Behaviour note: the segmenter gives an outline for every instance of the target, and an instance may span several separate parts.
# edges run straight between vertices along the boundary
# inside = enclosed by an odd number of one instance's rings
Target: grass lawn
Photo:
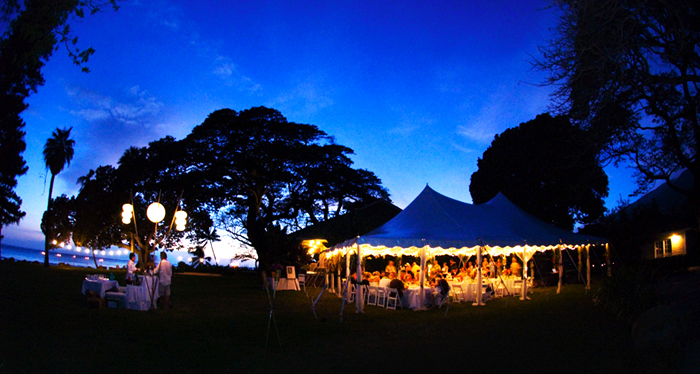
[[[554,288],[533,289],[532,300],[523,302],[515,298],[490,301],[485,307],[474,307],[469,304],[453,304],[445,318],[445,309],[416,312],[408,310],[395,311],[369,306],[359,316],[352,305],[347,307],[340,323],[340,300],[334,295],[324,294],[317,307],[318,320],[313,317],[310,300],[301,292],[284,291],[277,294],[275,312],[282,350],[272,329],[266,351],[265,342],[269,313],[267,298],[258,276],[241,275],[220,277],[174,274],[172,288],[174,309],[146,312],[118,309],[89,309],[80,290],[85,275],[97,271],[83,268],[44,268],[39,265],[1,261],[0,271],[0,373],[58,373],[237,372],[344,372],[367,373],[421,372],[532,373],[666,372],[674,369],[683,358],[668,352],[636,351],[632,348],[629,325],[616,321],[592,306],[592,292],[586,293],[582,285],[567,286],[559,296]],[[124,272],[113,272],[122,283]]]

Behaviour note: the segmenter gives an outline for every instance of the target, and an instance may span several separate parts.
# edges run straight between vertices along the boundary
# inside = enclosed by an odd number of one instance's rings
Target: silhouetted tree
[[[535,66],[550,73],[547,83],[559,86],[555,96],[561,111],[568,114],[592,134],[601,152],[603,160],[626,161],[635,167],[640,193],[660,179],[688,197],[690,206],[700,226],[700,182],[689,189],[674,185],[671,175],[678,170],[689,169],[695,181],[700,180],[700,94],[698,88],[700,81],[700,3],[690,0],[666,1],[561,0],[556,2],[562,13],[554,38],[549,45],[541,48],[542,56]]]
[[[70,138],[70,133],[73,128],[63,129],[56,129],[52,134],[45,144],[43,152],[46,168],[50,170],[51,176],[48,199],[47,210],[50,214],[52,207],[52,192],[56,175],[62,171],[64,167],[70,164],[74,154],[74,148],[75,141]],[[49,262],[50,238],[45,235],[45,259],[44,266],[48,268]]]
[[[121,243],[122,234],[121,227],[121,207],[124,202],[126,194],[117,179],[116,169],[111,166],[102,166],[94,170],[90,170],[88,174],[79,178],[78,183],[82,186],[75,200],[75,218],[74,229],[72,237],[75,244],[91,249],[96,267],[97,263],[94,254],[95,250],[107,249],[112,246],[118,246],[129,249],[127,245]]]
[[[42,216],[41,229],[45,236],[49,241],[49,248],[53,249],[70,242],[75,222],[75,198],[68,198],[65,194],[53,199],[51,203],[51,209],[46,211]],[[45,253],[49,253],[47,249]]]
[[[488,201],[501,192],[514,203],[535,217],[564,229],[572,230],[575,222],[585,224],[598,220],[605,212],[604,199],[608,194],[608,178],[599,164],[588,135],[583,131],[572,125],[566,117],[552,117],[548,114],[541,114],[534,119],[496,135],[494,140],[477,163],[478,169],[471,177],[470,191],[474,204],[480,204]]]
[[[25,100],[30,94],[37,91],[37,87],[45,84],[41,70],[59,43],[64,45],[73,61],[87,71],[85,64],[94,50],[90,48],[82,50],[76,47],[78,39],[71,31],[67,23],[70,15],[81,19],[85,12],[95,13],[109,4],[116,10],[116,0],[97,1],[55,0],[4,0],[0,6],[0,158],[0,231],[6,224],[17,223],[25,214],[20,210],[22,201],[14,190],[17,184],[17,178],[27,172],[26,162],[22,156],[26,146],[24,139],[24,122],[20,115],[27,107]]]
[[[277,111],[262,106],[238,112],[228,109],[215,111],[184,140],[189,160],[188,178],[199,186],[193,198],[208,208],[211,213],[219,216],[228,234],[256,249],[261,267],[269,267],[274,261],[282,262],[298,247],[286,237],[288,227],[301,225],[341,213],[349,203],[367,199],[388,198],[388,193],[373,173],[363,170],[354,170],[347,155],[352,153],[351,149],[335,144],[329,136],[314,125],[291,123]]]

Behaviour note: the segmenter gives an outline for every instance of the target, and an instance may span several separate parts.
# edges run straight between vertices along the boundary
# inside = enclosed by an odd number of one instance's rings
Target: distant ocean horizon
[[[100,266],[110,268],[114,268],[118,266],[122,269],[127,264],[128,260],[129,251],[120,249],[97,251],[94,256],[89,249],[79,248],[74,249],[62,248],[57,248],[49,251],[49,265],[56,265],[61,263],[79,267],[95,268],[95,261]],[[44,263],[44,251],[40,250],[12,245],[2,244],[0,247],[0,258],[4,260],[12,258],[16,261],[24,261]],[[188,254],[177,252],[168,252],[169,256],[168,260],[175,265],[181,261],[188,262],[191,256]]]
[[[71,266],[91,268],[95,268],[95,261],[100,266],[110,268],[114,268],[118,266],[122,268],[127,265],[129,251],[121,249],[114,249],[99,251],[95,254],[95,259],[93,259],[93,255],[89,249],[81,248],[57,248],[49,251],[49,265],[67,264]],[[44,251],[15,245],[5,244],[0,244],[0,259],[6,260],[12,258],[16,261],[24,261],[44,263]],[[175,266],[180,262],[190,263],[192,255],[185,251],[173,251],[167,252],[169,261]],[[243,260],[219,259],[219,265],[225,266],[233,264],[243,267],[254,267],[255,262],[251,260]]]

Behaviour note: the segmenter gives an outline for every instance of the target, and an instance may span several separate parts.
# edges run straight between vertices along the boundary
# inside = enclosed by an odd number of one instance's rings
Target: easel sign
[[[287,279],[296,279],[295,268],[294,266],[288,266],[286,267],[287,275]]]

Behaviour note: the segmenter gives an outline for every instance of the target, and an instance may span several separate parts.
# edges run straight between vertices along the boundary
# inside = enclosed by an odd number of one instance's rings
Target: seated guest
[[[379,280],[379,287],[389,287],[389,283],[390,283],[392,279],[396,278],[396,273],[390,272],[392,273],[388,273],[387,276],[383,277]]]
[[[443,265],[442,269],[442,273],[445,274],[447,274],[449,271],[448,263],[446,261]]]
[[[488,266],[489,264],[489,275],[491,278],[495,278],[496,276],[496,264],[493,259],[493,257],[491,257]]]
[[[464,278],[468,277],[470,273],[468,267],[464,266],[460,269],[460,272],[456,275],[463,278]]]
[[[431,265],[429,269],[429,274],[432,278],[433,277],[437,274],[439,274],[443,271],[442,270],[436,259]]]
[[[370,283],[377,283],[381,279],[380,274],[378,271],[376,271],[370,275],[368,279],[369,279]]]
[[[390,282],[388,287],[396,289],[400,298],[403,296],[403,292],[405,288],[404,284],[399,278],[395,278],[390,281]]]
[[[513,260],[510,267],[511,273],[516,276],[522,276],[522,266],[515,260]]]
[[[393,261],[390,260],[385,268],[385,273],[396,273],[397,271]]]
[[[475,278],[477,274],[477,270],[474,266],[473,262],[469,262],[468,273],[469,271],[469,277],[473,279],[474,278]]]
[[[415,263],[417,262],[413,262],[413,265],[411,269],[414,275],[416,275],[420,270],[420,266]]]
[[[451,258],[449,261],[450,265],[449,266],[449,271],[454,275],[456,275],[458,272],[459,267],[454,258]]]
[[[431,283],[431,285],[434,289],[431,294],[431,301],[433,306],[438,306],[438,296],[443,300],[447,297],[450,289],[449,283],[441,276],[437,276]]]
[[[503,268],[502,265],[500,257],[496,262],[496,276],[501,276]]]

